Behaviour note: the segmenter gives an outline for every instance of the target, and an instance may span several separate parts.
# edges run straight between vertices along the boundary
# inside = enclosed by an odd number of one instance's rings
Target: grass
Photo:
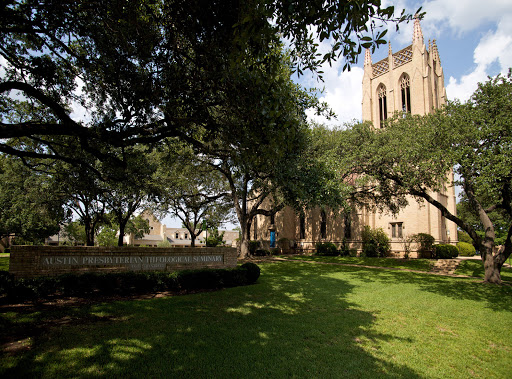
[[[434,261],[426,259],[410,259],[410,260],[391,258],[378,258],[356,257],[325,256],[281,256],[281,258],[285,258],[295,260],[312,261],[330,263],[352,264],[379,267],[397,268],[424,271],[429,271],[434,263]]]
[[[9,269],[9,255],[3,256],[4,255],[3,253],[1,257],[0,255],[0,271],[8,271]]]
[[[464,275],[484,278],[484,268],[482,260],[463,260],[460,264],[454,274]],[[502,280],[512,281],[512,268],[502,267],[501,272],[500,271]]]
[[[474,280],[425,275],[408,272],[290,262],[262,264],[262,275],[257,284],[214,292],[158,299],[120,302],[50,310],[29,310],[17,309],[1,314],[2,329],[30,330],[34,323],[55,325],[45,332],[25,341],[29,348],[13,355],[4,354],[0,359],[0,376],[5,377],[87,377],[94,376],[117,377],[220,377],[258,378],[263,377],[338,377],[423,378],[510,377],[512,367],[512,287],[484,285]]]

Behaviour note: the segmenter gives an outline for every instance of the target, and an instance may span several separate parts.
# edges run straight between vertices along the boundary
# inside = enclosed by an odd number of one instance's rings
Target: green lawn
[[[425,378],[509,377],[512,370],[512,287],[485,285],[473,280],[358,267],[281,262],[262,264],[262,275],[255,285],[199,294],[147,300],[119,302],[56,310],[32,311],[15,310],[1,314],[3,332],[14,329],[30,331],[33,322],[54,325],[51,329],[23,342],[31,349],[13,355],[3,354],[0,367],[1,377],[144,377],[227,378],[298,377],[329,378],[347,377],[372,378]]]
[[[0,256],[0,271],[8,271],[9,269],[9,256],[7,255],[2,254],[2,256]]]
[[[477,277],[484,277],[484,271],[483,262],[480,260],[466,260],[461,262],[455,273],[455,274],[472,276]],[[501,276],[503,280],[512,281],[512,268],[503,267],[501,270]]]
[[[407,269],[425,271],[429,271],[434,263],[434,260],[422,259],[409,259],[409,260],[390,258],[378,258],[356,257],[322,256],[280,256],[283,258],[295,260],[310,261],[333,263],[351,264],[360,265],[395,268]]]

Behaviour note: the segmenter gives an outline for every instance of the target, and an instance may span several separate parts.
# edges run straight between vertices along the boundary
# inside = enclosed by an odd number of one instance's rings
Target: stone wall
[[[97,247],[39,246],[12,246],[10,257],[10,273],[17,277],[52,276],[67,273],[100,272],[127,271],[172,271],[188,269],[215,268],[224,268],[237,267],[237,252],[235,248],[165,248],[115,247],[111,248],[103,247]]]

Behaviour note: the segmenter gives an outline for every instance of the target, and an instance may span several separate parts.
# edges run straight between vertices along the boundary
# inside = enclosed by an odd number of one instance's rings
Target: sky
[[[425,44],[428,48],[428,40],[436,40],[443,70],[446,90],[448,99],[466,101],[477,88],[477,83],[486,81],[489,76],[494,76],[500,73],[506,74],[512,65],[512,0],[441,0],[419,1],[406,0],[390,1],[383,1],[383,5],[394,5],[397,15],[403,9],[412,14],[421,6],[426,14],[421,22]],[[321,101],[325,101],[337,115],[337,119],[330,120],[308,113],[309,118],[317,122],[332,125],[338,125],[355,120],[360,120],[362,116],[361,106],[364,51],[360,56],[357,65],[353,66],[350,72],[342,72],[343,61],[336,62],[330,68],[328,64],[323,65],[324,83],[320,82],[311,74],[307,74],[297,80],[302,86],[324,88],[323,93],[319,96]],[[386,37],[391,43],[392,51],[396,52],[412,43],[413,23],[400,25],[399,33],[395,31],[392,25]],[[388,56],[388,46],[383,46],[371,56],[374,63]],[[320,45],[320,51],[327,48]]]

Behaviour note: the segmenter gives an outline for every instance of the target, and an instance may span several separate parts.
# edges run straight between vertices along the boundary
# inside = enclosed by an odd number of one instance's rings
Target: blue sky
[[[421,25],[425,42],[428,46],[428,39],[436,40],[443,69],[447,96],[449,100],[458,99],[465,102],[477,88],[477,83],[484,81],[490,76],[508,72],[508,68],[512,66],[512,0],[438,0],[422,1],[400,0],[398,1],[383,1],[384,5],[394,5],[397,13],[404,9],[409,13],[414,13],[421,5],[426,13]],[[361,84],[363,73],[364,52],[360,57],[357,65],[349,72],[342,72],[343,62],[337,62],[331,67],[324,65],[324,83],[318,83],[313,75],[305,75],[299,81],[303,86],[324,87],[324,92],[319,97],[328,103],[338,116],[337,120],[328,121],[320,117],[313,116],[309,117],[316,121],[333,125],[361,119]],[[393,52],[396,52],[412,43],[412,23],[401,25],[398,34],[392,26],[387,36],[390,40]],[[386,57],[388,50],[384,45],[371,56],[374,63]]]

